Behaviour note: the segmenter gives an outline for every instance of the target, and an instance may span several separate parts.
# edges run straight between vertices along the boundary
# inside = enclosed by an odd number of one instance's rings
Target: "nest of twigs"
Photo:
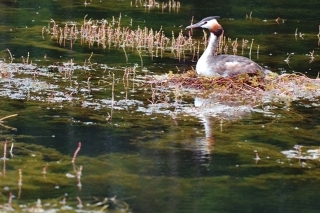
[[[153,76],[152,82],[153,84],[164,85],[174,88],[179,88],[185,91],[191,92],[206,98],[214,99],[220,103],[233,102],[254,105],[272,102],[282,102],[289,103],[298,99],[304,99],[313,100],[320,96],[320,78],[312,79],[300,73],[292,74],[285,74],[279,75],[275,73],[271,73],[263,78],[261,75],[254,75],[244,74],[233,77],[206,77],[198,76],[194,70],[181,74],[175,74],[171,73],[160,76]]]
[[[254,75],[244,74],[233,77],[208,77],[198,76],[195,71],[191,70],[183,74],[175,74],[169,73],[167,78],[168,82],[176,85],[177,84],[181,85],[182,87],[189,88],[206,91],[211,90],[239,90],[243,89],[248,90],[264,89],[265,84],[264,79],[261,75]]]

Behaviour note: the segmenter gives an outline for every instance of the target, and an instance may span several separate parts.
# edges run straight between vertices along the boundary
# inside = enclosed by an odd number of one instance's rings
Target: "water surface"
[[[42,28],[54,20],[63,27],[68,20],[82,23],[85,16],[87,20],[118,19],[121,12],[121,25],[133,29],[147,27],[156,30],[162,29],[167,37],[171,37],[172,32],[177,36],[180,31],[187,37],[188,33],[184,28],[190,23],[192,15],[195,21],[211,15],[220,15],[227,38],[253,41],[252,59],[278,73],[289,73],[300,72],[315,79],[319,71],[318,54],[319,17],[314,8],[318,6],[316,1],[282,3],[278,1],[265,2],[259,1],[229,1],[212,2],[203,1],[183,1],[178,12],[153,8],[149,10],[137,1],[137,7],[129,1],[92,1],[86,5],[81,1],[62,2],[12,1],[1,2],[1,22],[0,54],[3,61],[11,62],[7,47],[13,55],[13,63],[21,64],[27,59],[51,74],[43,76],[25,71],[14,73],[16,78],[25,79],[19,83],[2,78],[0,82],[11,90],[12,94],[3,88],[0,105],[0,118],[15,114],[19,115],[4,120],[1,127],[1,144],[8,140],[6,158],[2,158],[1,189],[1,203],[9,209],[10,192],[13,196],[11,207],[18,211],[34,208],[39,197],[43,209],[79,209],[79,197],[83,203],[82,209],[89,211],[99,210],[106,211],[104,205],[108,204],[110,211],[154,212],[314,212],[318,209],[319,159],[289,158],[284,151],[298,152],[294,145],[302,145],[301,155],[312,157],[312,152],[318,154],[319,142],[319,101],[317,97],[260,106],[256,108],[273,107],[263,112],[238,112],[234,114],[211,117],[185,112],[181,108],[172,106],[158,108],[152,104],[152,87],[140,83],[146,73],[151,75],[188,70],[195,65],[190,52],[180,60],[167,50],[162,57],[150,57],[151,53],[146,50],[142,52],[143,65],[138,52],[127,50],[127,61],[122,48],[102,48],[95,45],[90,47],[77,41],[71,49],[68,43],[65,47],[50,39],[50,35],[42,36]],[[66,63],[72,59],[78,67],[69,80],[56,69],[47,70],[48,66]],[[189,94],[181,94],[181,105],[193,107],[194,97]],[[135,67],[137,77],[134,82],[132,72],[127,85],[124,80],[125,68]],[[51,97],[47,89],[51,85],[58,85],[62,92]],[[73,166],[71,160],[78,145],[81,141],[81,149]],[[203,32],[198,29],[193,36],[201,40]],[[91,68],[83,67],[92,53]],[[174,92],[169,92],[170,103],[174,102]],[[310,54],[314,49],[314,59],[310,62]],[[249,57],[249,51],[246,47],[243,54]],[[283,61],[292,53],[289,63]],[[113,93],[115,105],[110,107]],[[9,151],[13,142],[13,157]],[[116,87],[112,93],[112,81]],[[115,196],[117,202],[109,200]],[[87,79],[92,75],[89,86]],[[103,203],[104,198],[110,198],[107,202]],[[161,95],[167,92],[156,91]]]

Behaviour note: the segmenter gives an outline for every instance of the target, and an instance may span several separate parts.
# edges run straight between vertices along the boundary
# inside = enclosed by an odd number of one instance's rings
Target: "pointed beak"
[[[194,28],[201,27],[200,23],[195,23],[197,24],[190,25],[185,28],[186,29],[190,29]]]

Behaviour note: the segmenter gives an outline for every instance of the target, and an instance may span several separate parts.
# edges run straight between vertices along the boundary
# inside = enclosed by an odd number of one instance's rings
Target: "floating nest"
[[[313,101],[320,96],[320,78],[312,79],[300,73],[279,75],[275,73],[270,73],[264,78],[260,75],[254,75],[244,74],[233,77],[206,77],[198,76],[194,70],[181,74],[174,74],[171,72],[165,75],[151,77],[148,82],[150,84],[154,84],[158,86],[179,89],[190,93],[202,98],[213,100],[217,103],[229,104],[229,103],[255,106],[270,103],[284,103],[289,104],[293,101],[300,100],[309,100]]]
[[[261,74],[255,75],[251,75],[247,74],[239,75],[235,77],[206,77],[198,76],[194,70],[187,72],[183,74],[175,74],[169,73],[167,80],[171,83],[180,85],[184,87],[189,88],[205,91],[212,90],[239,90],[240,88],[252,90],[256,90],[258,87],[263,89],[265,84]]]

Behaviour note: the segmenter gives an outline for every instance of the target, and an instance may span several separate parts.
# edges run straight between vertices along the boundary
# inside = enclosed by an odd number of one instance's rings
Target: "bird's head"
[[[200,21],[199,22],[186,27],[186,29],[199,28],[199,27],[208,29],[217,36],[220,36],[222,34],[223,30],[221,26],[217,21],[218,18],[221,18],[218,16],[212,16],[205,18]]]

